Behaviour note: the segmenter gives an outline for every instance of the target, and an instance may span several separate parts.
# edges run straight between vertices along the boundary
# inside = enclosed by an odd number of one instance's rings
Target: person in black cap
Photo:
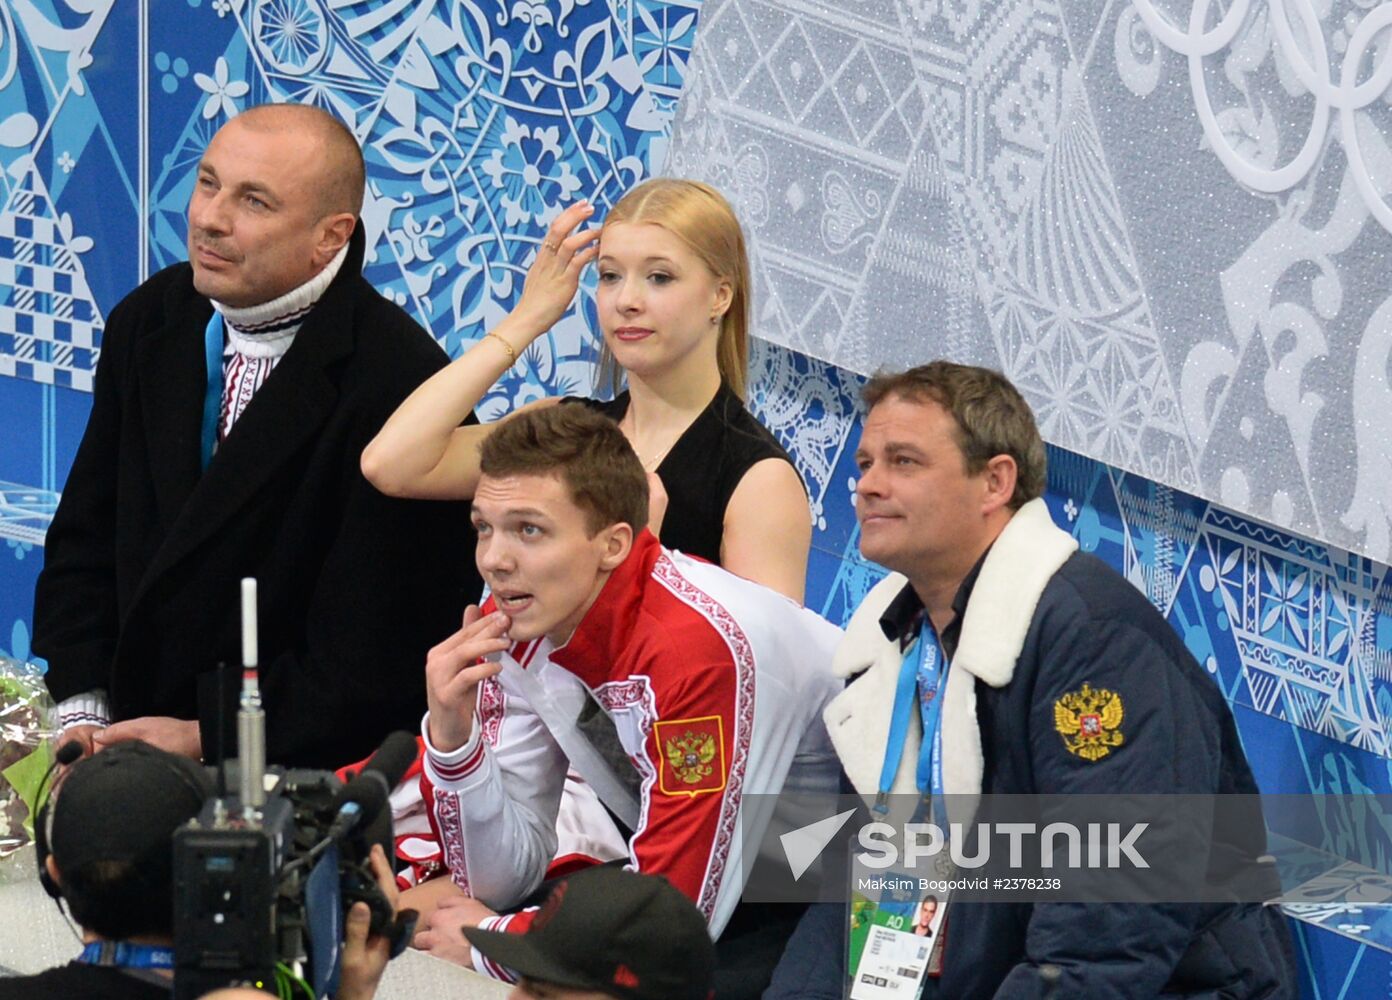
[[[709,1000],[716,955],[705,920],[691,902],[662,876],[640,874],[607,865],[584,870],[557,885],[524,934],[468,928],[463,931],[475,951],[475,967],[502,966],[522,977],[509,999],[542,998],[549,1000],[586,1000],[603,997],[624,1000]]]
[[[68,909],[82,929],[83,952],[74,962],[28,977],[0,980],[0,1000],[83,1000],[90,997],[111,1000],[169,1000],[173,965],[172,935],[173,887],[171,840],[174,830],[199,812],[212,789],[206,774],[195,762],[136,741],[72,765],[49,802],[36,816],[36,843],[40,878],[46,891]]]
[[[213,788],[205,770],[188,758],[133,740],[72,764],[47,805],[35,816],[36,845],[41,881],[48,894],[65,905],[82,930],[83,952],[73,962],[32,976],[0,979],[0,1000],[169,1000],[173,983],[173,883],[172,838],[176,829],[198,814]],[[348,915],[342,986],[336,1000],[370,1000],[387,962],[387,941],[368,937],[369,914],[365,903],[357,903]],[[374,846],[372,864],[383,887],[396,888],[382,850]]]

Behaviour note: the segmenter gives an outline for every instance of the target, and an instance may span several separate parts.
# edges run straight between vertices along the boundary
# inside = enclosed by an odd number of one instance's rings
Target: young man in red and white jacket
[[[485,442],[472,517],[478,536],[477,563],[493,593],[482,612],[471,608],[460,631],[430,653],[423,792],[455,883],[488,908],[514,907],[536,889],[557,848],[556,819],[567,766],[598,787],[573,721],[587,694],[606,712],[640,781],[627,867],[665,876],[695,903],[718,938],[743,889],[742,846],[757,844],[771,809],[744,809],[748,797],[796,789],[835,791],[838,770],[819,714],[839,688],[829,665],[842,631],[783,596],[699,560],[665,549],[647,529],[648,479],[618,426],[580,406],[559,406],[528,412],[503,423]],[[524,931],[531,912],[496,917],[479,904],[451,908],[451,923]]]

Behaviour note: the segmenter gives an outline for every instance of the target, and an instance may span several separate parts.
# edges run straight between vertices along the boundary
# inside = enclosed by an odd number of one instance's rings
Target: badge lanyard
[[[174,969],[174,956],[172,948],[119,942],[105,941],[88,943],[78,958],[78,962],[91,965],[136,969]]]
[[[221,314],[215,310],[205,330],[205,356],[207,379],[201,426],[201,467],[205,472],[211,460],[216,443],[218,419],[220,414],[223,391],[224,322]]]
[[[914,647],[914,655],[904,657],[897,686],[889,735],[874,808],[880,814],[888,813],[888,797],[901,762],[915,700],[920,694],[919,678],[924,677],[920,699],[923,725],[923,740],[916,773],[916,785],[921,794],[932,794],[935,803],[943,795],[941,765],[941,703],[950,664],[929,621],[925,618]]]
[[[891,909],[864,889],[865,902],[852,909],[847,946],[847,967],[850,975],[849,994],[852,1000],[892,1000],[921,997],[927,977],[941,976],[943,932],[950,889],[934,889],[938,913],[928,937],[904,929],[903,916],[895,915],[902,903]],[[916,771],[916,785],[922,797],[915,815],[917,821],[925,803],[932,801],[934,814],[942,816],[939,805],[943,792],[941,765],[941,705],[950,664],[929,621],[926,616],[914,646],[904,655],[897,684],[890,729],[874,810],[881,815],[889,813],[888,797],[901,763],[916,700],[919,704],[923,727],[923,740]],[[889,891],[902,893],[903,887],[896,884]],[[911,913],[924,904],[920,898]],[[865,935],[858,947],[857,935]]]

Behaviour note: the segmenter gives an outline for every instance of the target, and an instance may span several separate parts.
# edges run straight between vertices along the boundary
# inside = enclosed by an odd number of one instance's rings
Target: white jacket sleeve
[[[539,885],[557,849],[556,821],[567,768],[566,758],[543,723],[521,697],[490,680],[482,684],[470,742],[452,753],[441,753],[429,743],[428,713],[422,724],[425,747],[423,789],[452,879],[467,893],[495,909],[515,906]]]

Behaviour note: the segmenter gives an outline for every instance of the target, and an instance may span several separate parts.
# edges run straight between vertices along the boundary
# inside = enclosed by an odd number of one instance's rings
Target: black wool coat
[[[364,757],[394,728],[417,729],[424,707],[424,655],[457,627],[462,606],[479,595],[466,504],[386,498],[368,483],[359,470],[359,453],[401,401],[448,359],[427,333],[362,279],[363,242],[360,226],[338,275],[303,323],[291,346],[218,448],[206,471],[200,470],[200,432],[206,384],[204,333],[213,308],[194,288],[186,262],[162,270],[113,309],[104,333],[91,414],[49,533],[35,599],[34,650],[48,659],[49,690],[59,700],[99,687],[108,690],[115,720],[157,715],[200,720],[205,757],[213,756],[220,727],[230,754],[236,739],[230,712],[240,685],[239,580],[250,575],[259,580],[260,664],[269,762],[332,768]],[[219,694],[218,666],[231,666]]]

